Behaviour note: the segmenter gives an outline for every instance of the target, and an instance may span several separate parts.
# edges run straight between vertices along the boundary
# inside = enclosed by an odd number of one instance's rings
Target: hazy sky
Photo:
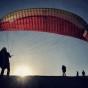
[[[7,47],[9,52],[13,55],[15,55],[10,59],[11,65],[11,75],[15,75],[15,69],[22,66],[26,66],[32,71],[28,74],[35,75],[61,75],[61,65],[63,64],[67,66],[67,75],[76,75],[76,73],[77,69],[80,73],[81,76],[81,71],[84,70],[86,71],[86,74],[88,74],[88,43],[84,41],[75,38],[59,35],[47,33],[27,31],[15,31],[13,32],[0,32],[0,49],[5,46]],[[0,0],[0,18],[9,13],[17,10],[29,8],[54,8],[61,9],[72,12],[80,16],[88,23],[88,0]]]

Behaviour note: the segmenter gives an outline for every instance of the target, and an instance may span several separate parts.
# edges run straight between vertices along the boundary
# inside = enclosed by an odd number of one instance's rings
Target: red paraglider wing
[[[72,13],[62,10],[57,9],[43,8],[36,8],[34,9],[27,9],[14,12],[11,13],[7,15],[2,18],[1,17],[0,24],[0,30],[3,31],[9,31],[13,30],[11,31],[16,30],[14,31],[19,30],[17,31],[21,30],[25,30],[30,31],[28,30],[35,31],[47,32],[54,33],[64,35],[75,37],[80,39],[88,41],[88,31],[85,35],[85,29],[87,32],[88,27],[87,23],[80,17]]]

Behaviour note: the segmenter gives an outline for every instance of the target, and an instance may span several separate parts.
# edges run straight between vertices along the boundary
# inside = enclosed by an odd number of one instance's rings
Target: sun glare
[[[32,75],[32,73],[30,69],[31,68],[29,68],[25,66],[19,66],[21,67],[17,67],[14,74],[18,76],[25,76]]]

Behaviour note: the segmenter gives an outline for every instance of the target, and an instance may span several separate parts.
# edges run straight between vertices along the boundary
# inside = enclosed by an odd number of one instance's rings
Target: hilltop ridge
[[[0,88],[88,88],[88,77],[70,77],[66,76],[68,77],[56,76],[25,76],[27,77],[12,76],[8,77],[4,76],[5,77],[0,77]]]

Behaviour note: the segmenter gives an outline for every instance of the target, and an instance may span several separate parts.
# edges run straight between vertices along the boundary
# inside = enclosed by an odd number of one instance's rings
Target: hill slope
[[[15,76],[12,76],[8,77],[0,77],[0,88],[88,88],[88,77],[67,77],[53,76],[31,76],[21,77]]]

